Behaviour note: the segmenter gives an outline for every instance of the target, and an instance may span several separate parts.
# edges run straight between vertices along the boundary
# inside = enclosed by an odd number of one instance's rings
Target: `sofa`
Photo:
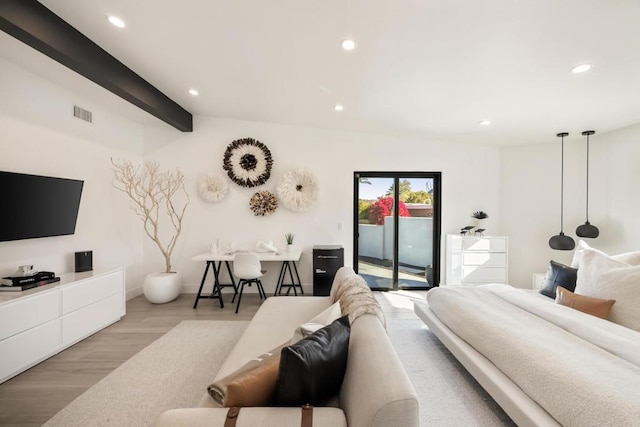
[[[324,406],[313,408],[313,427],[320,427],[390,427],[395,426],[418,427],[418,403],[416,393],[386,333],[383,318],[371,313],[361,313],[351,324],[346,371],[339,393]],[[296,328],[330,307],[339,287],[353,281],[365,282],[349,267],[342,267],[335,276],[330,296],[275,296],[266,299],[212,380],[214,382],[226,377],[260,354],[267,352],[291,340]],[[223,426],[229,408],[220,407],[203,389],[203,397],[197,408],[184,408],[165,411],[156,421],[155,426]],[[252,426],[299,427],[301,420],[301,408],[296,407],[266,406],[262,407],[242,407],[238,416],[236,427]],[[348,292],[343,292],[340,301],[342,308],[347,304]]]
[[[519,426],[637,426],[640,421],[640,289],[640,253],[623,254],[611,257],[582,243],[574,255],[573,268],[551,262],[544,289],[540,292],[496,284],[477,286],[447,286],[429,291],[426,301],[415,303],[414,311],[478,382]]]

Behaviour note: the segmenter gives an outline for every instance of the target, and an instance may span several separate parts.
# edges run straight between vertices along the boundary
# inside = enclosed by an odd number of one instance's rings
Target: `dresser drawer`
[[[97,277],[62,288],[62,316],[86,306],[97,302],[116,294],[122,294],[124,281],[122,270],[102,276]]]
[[[502,238],[482,238],[466,238],[462,239],[462,250],[465,251],[502,252],[506,252],[507,248],[507,243],[506,239]]]
[[[62,347],[66,347],[94,333],[108,325],[118,320],[125,312],[123,297],[121,293],[107,298],[96,303],[82,308],[62,317],[61,322]]]
[[[506,267],[506,253],[488,252],[465,252],[462,257],[463,258],[462,262],[464,266],[471,266],[494,267]]]
[[[466,283],[506,283],[506,270],[502,268],[468,267],[462,267],[462,281]]]
[[[49,291],[36,293],[32,296],[28,296],[0,306],[0,340],[1,340],[47,322],[58,318],[60,311],[60,296],[59,289],[55,289]]]

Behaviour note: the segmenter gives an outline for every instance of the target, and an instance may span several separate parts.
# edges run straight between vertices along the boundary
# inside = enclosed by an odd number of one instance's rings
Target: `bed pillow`
[[[604,255],[608,256],[614,260],[624,262],[631,265],[636,266],[640,265],[640,252],[629,252],[610,256],[603,252],[596,249],[590,247],[587,242],[583,240],[579,240],[572,258],[571,267],[574,268],[578,268],[580,261],[582,255],[585,249],[588,249],[599,252]]]
[[[289,344],[294,344],[307,336],[328,325],[342,316],[340,303],[336,302],[312,319],[297,327]]]
[[[640,266],[633,266],[621,261],[616,260],[596,250],[590,249],[585,249],[580,260],[580,265],[578,271],[575,293],[595,298],[616,300],[616,304],[612,308],[609,320],[640,332],[640,330],[640,279]]]
[[[348,316],[344,316],[329,325],[304,338],[295,344],[283,348],[281,352],[278,379],[276,403],[281,406],[298,406],[306,404],[316,405],[332,397],[338,393],[341,387],[347,364],[350,332],[350,325]]]
[[[550,298],[556,298],[556,288],[560,286],[573,292],[576,286],[577,274],[577,269],[562,264],[555,261],[551,260],[543,285],[539,292],[540,293]]]
[[[608,320],[612,307],[616,301],[609,299],[602,299],[594,298],[582,295],[576,294],[560,286],[556,287],[556,296],[555,303],[566,306],[577,310],[603,319]]]

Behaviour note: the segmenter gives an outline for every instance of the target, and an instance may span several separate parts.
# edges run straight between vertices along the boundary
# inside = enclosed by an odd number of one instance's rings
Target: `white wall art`
[[[304,212],[318,199],[318,187],[316,179],[314,175],[300,168],[290,171],[286,172],[281,179],[277,188],[278,195],[284,206],[291,210],[298,212]]]
[[[198,193],[203,200],[211,203],[220,201],[227,195],[229,188],[228,182],[225,176],[220,173],[215,173],[210,173],[204,174],[199,177],[197,185],[198,189]]]
[[[250,188],[262,185],[269,179],[273,163],[270,150],[263,143],[251,138],[244,138],[233,141],[226,149],[223,160],[223,168],[227,171],[229,178],[237,184],[241,186]]]

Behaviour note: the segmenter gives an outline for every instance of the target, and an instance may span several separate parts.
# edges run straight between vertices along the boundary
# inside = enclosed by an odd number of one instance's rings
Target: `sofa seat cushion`
[[[200,427],[223,426],[225,421],[228,408],[185,408],[183,409],[175,409],[164,412],[155,422],[155,427]],[[267,407],[259,408],[242,408],[238,417],[236,427],[300,427],[301,419],[301,408]],[[346,427],[347,423],[343,411],[338,408],[314,407],[313,412],[313,427]]]

